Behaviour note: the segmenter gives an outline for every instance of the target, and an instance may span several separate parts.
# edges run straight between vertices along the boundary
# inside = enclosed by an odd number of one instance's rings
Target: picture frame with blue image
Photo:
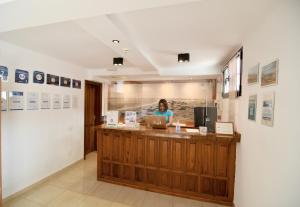
[[[15,82],[18,83],[28,84],[29,78],[29,72],[25,70],[20,69],[16,69],[15,72]]]
[[[45,76],[44,72],[38,71],[34,71],[33,74],[33,83],[44,84],[45,80]]]
[[[7,82],[8,80],[8,67],[0,65],[0,79],[3,81]]]

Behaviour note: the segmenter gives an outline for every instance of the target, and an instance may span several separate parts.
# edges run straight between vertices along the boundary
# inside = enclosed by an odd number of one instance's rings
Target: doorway
[[[97,150],[97,145],[96,132],[95,127],[100,124],[101,124],[102,108],[102,83],[95,82],[86,80],[85,83],[85,116],[84,123],[85,121],[84,134],[84,160],[86,156],[86,155],[92,152]]]

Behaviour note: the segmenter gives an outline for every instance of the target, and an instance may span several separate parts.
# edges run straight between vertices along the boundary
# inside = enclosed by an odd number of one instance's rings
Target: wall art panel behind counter
[[[193,121],[194,117],[194,113],[193,111],[194,107],[205,106],[205,99],[207,98],[209,105],[213,105],[213,97],[214,85],[212,80],[200,80],[202,81],[188,82],[178,82],[168,83],[164,82],[144,83],[134,83],[118,82],[110,85],[109,89],[108,110],[118,110],[122,116],[126,110],[137,111],[138,119],[146,115],[152,115],[154,111],[158,109],[158,103],[159,99],[163,98],[167,99],[170,109],[174,111],[174,116],[175,120],[186,121]]]

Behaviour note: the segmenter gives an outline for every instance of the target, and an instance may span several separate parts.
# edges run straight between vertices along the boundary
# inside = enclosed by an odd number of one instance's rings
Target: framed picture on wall
[[[27,100],[26,107],[27,105],[27,110],[38,110],[39,108],[40,103],[39,102],[39,93],[35,92],[28,92],[27,95]]]
[[[71,96],[69,95],[64,95],[63,98],[63,108],[66,109],[71,108]]]
[[[22,91],[12,91],[10,92],[9,93],[9,109],[12,110],[24,110],[24,92]]]
[[[248,76],[247,81],[248,79],[248,85],[257,84],[259,80],[259,63],[249,69],[248,72]]]
[[[44,72],[36,71],[34,71],[33,74],[33,83],[44,84],[45,80],[45,76]]]
[[[47,74],[47,84],[52,85],[59,86],[59,76],[54,75],[50,74]]]
[[[261,78],[261,86],[267,86],[276,85],[278,82],[278,68],[279,60],[276,60],[262,67]]]
[[[71,85],[71,79],[69,78],[64,77],[60,77],[60,86],[66,87],[70,87]]]
[[[50,109],[50,106],[51,102],[50,104],[51,100],[51,97],[49,93],[42,93],[41,96],[41,109]]]
[[[5,66],[1,66],[0,64],[0,79],[3,81],[7,82],[8,80],[8,68]]]
[[[81,82],[82,81],[73,79],[72,82],[72,87],[74,88],[81,89]]]
[[[249,96],[248,109],[248,119],[254,121],[256,121],[256,116],[257,100],[257,95],[251,95],[253,96]]]
[[[54,94],[52,98],[52,108],[55,109],[61,109],[62,105],[61,107],[61,100],[62,102],[61,97],[61,95],[59,94]]]
[[[262,121],[261,121],[263,125],[269,126],[273,126],[274,120],[274,108],[275,96],[275,92],[268,92],[263,95],[262,110]]]
[[[25,70],[17,69],[15,71],[15,82],[17,83],[21,83],[28,84],[29,78],[29,72]]]

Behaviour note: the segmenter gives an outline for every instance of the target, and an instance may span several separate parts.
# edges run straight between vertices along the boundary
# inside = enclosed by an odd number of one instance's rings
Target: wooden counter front
[[[194,199],[214,202],[227,205],[232,205],[234,192],[236,142],[240,142],[240,135],[236,134],[233,136],[217,136],[213,133],[206,136],[184,132],[176,133],[174,128],[169,128],[165,130],[147,129],[141,126],[139,129],[121,128],[108,128],[100,125],[97,129],[98,151],[97,170],[98,180],[110,182],[129,186],[151,191],[186,197]]]

